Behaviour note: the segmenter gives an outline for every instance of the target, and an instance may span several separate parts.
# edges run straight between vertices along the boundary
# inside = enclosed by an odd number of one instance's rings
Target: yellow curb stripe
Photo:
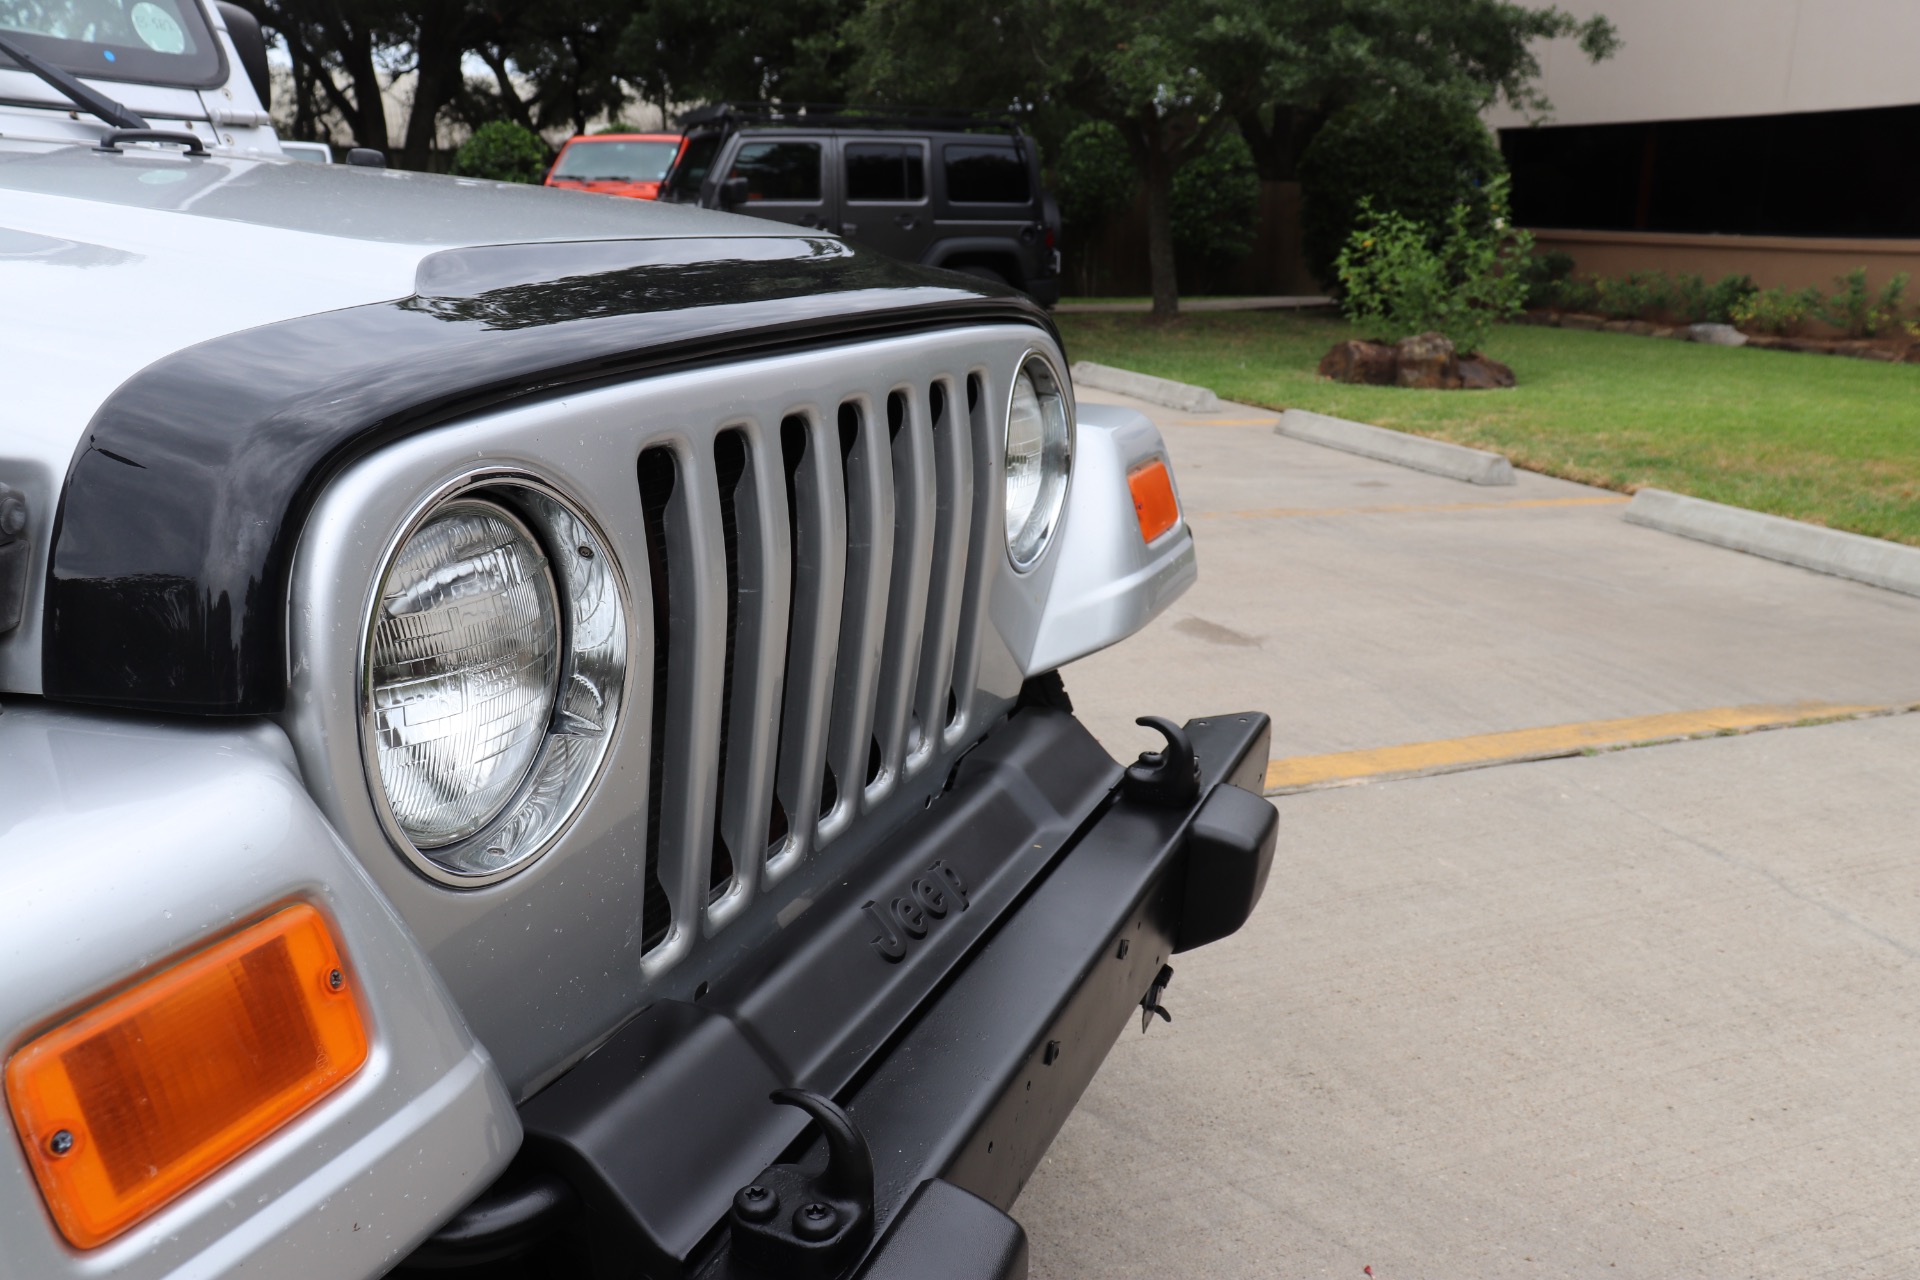
[[[1188,512],[1193,518],[1302,518],[1381,514],[1428,513],[1499,510],[1525,510],[1625,505],[1631,501],[1630,496],[1609,494],[1600,496],[1427,504],[1387,504],[1323,508],[1278,508],[1245,510]]]
[[[1915,709],[1909,705],[1874,705],[1798,702],[1739,706],[1567,724],[1363,750],[1272,760],[1268,766],[1265,783],[1268,794],[1363,780],[1439,772],[1571,755],[1590,750],[1623,747],[1709,735],[1783,727],[1809,721],[1893,713]]]

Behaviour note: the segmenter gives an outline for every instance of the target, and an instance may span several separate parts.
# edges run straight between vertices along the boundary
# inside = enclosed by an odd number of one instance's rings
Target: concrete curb
[[[1920,548],[1830,529],[1651,488],[1638,490],[1623,515],[1628,522],[1913,596],[1920,596]]]
[[[1153,403],[1197,414],[1218,412],[1221,404],[1215,393],[1205,388],[1082,360],[1071,367],[1071,376],[1077,385],[1126,395]]]
[[[1510,462],[1502,455],[1301,410],[1285,410],[1276,429],[1277,434],[1478,485],[1511,485],[1516,482]]]

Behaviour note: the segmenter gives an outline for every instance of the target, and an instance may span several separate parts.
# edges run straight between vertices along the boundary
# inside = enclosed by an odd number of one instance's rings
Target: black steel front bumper
[[[812,1273],[876,1280],[989,1280],[1026,1274],[1025,1235],[1006,1213],[1128,1020],[1160,993],[1168,957],[1237,930],[1263,892],[1278,816],[1260,795],[1270,727],[1257,713],[1193,720],[1183,728],[1198,768],[1184,764],[1179,745],[1129,772],[1116,765],[1069,714],[1031,708],[1017,713],[965,758],[938,804],[796,918],[779,942],[735,966],[696,1002],[660,1001],[521,1109],[528,1138],[513,1171],[411,1259],[410,1265],[445,1270],[517,1253],[533,1262],[491,1264],[488,1275],[548,1274],[562,1257],[569,1273],[668,1278],[803,1274],[802,1261],[771,1268],[741,1243],[734,1195],[780,1161],[820,1169],[827,1146],[802,1112],[768,1101],[773,1089],[798,1087],[839,1103],[872,1152],[871,1236]]]

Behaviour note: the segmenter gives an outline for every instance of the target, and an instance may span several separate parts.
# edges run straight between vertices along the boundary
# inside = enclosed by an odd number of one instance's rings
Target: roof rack
[[[677,121],[687,130],[708,126],[755,125],[812,128],[896,128],[1002,132],[1018,136],[1024,133],[1018,118],[1010,113],[966,109],[915,107],[864,107],[848,104],[749,102],[723,102],[682,112]]]

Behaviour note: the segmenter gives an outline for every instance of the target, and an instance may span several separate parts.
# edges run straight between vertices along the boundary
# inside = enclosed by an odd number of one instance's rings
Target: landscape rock
[[[1457,366],[1461,389],[1500,389],[1511,388],[1516,385],[1515,376],[1509,366],[1479,354],[1475,353],[1459,359]]]
[[[1715,323],[1696,323],[1688,326],[1688,334],[1691,341],[1712,345],[1736,347],[1747,345],[1749,337],[1731,325]]]
[[[1631,334],[1636,332],[1635,326],[1638,322],[1627,320],[1610,320],[1605,322],[1604,329],[1609,332],[1625,334]]]
[[[1456,389],[1462,386],[1455,349],[1450,340],[1436,332],[1429,332],[1400,340],[1395,346],[1396,366],[1395,384],[1403,388],[1416,389]]]
[[[1320,363],[1318,369],[1319,375],[1342,383],[1385,386],[1395,385],[1397,353],[1393,347],[1377,343],[1353,340],[1340,343],[1330,350]]]
[[[1599,317],[1575,313],[1571,313],[1561,316],[1560,327],[1580,330],[1597,331],[1605,328],[1606,322]]]

